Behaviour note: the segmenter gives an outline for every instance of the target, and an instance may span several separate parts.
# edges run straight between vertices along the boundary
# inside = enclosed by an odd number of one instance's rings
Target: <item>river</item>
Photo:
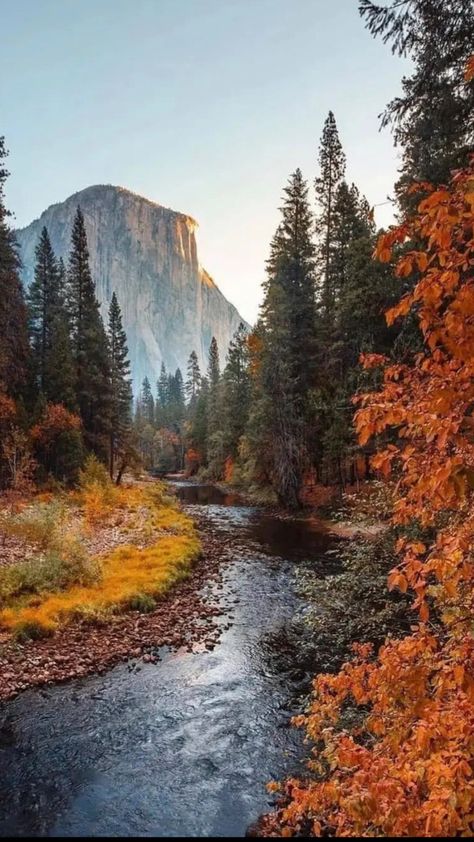
[[[246,828],[271,804],[264,783],[298,770],[301,753],[300,735],[287,725],[301,677],[295,669],[291,651],[281,658],[282,631],[305,607],[295,588],[295,566],[310,562],[323,571],[329,539],[304,521],[281,519],[210,486],[176,483],[176,492],[191,515],[205,518],[211,528],[232,541],[232,560],[224,568],[222,585],[209,586],[225,610],[220,622],[223,631],[213,651],[183,652],[162,651],[158,665],[134,661],[115,668],[106,674],[24,693],[0,709],[0,836],[244,836]]]

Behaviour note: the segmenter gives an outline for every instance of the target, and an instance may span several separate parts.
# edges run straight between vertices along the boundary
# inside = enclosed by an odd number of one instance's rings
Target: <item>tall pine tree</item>
[[[181,371],[178,367],[174,375],[171,380],[170,387],[170,420],[173,427],[178,431],[181,429],[181,425],[184,419],[185,413],[185,399],[183,379]]]
[[[209,386],[207,378],[205,376],[201,378],[200,388],[197,397],[195,410],[193,415],[189,437],[189,445],[198,452],[200,465],[206,465],[208,460],[208,415],[209,393]]]
[[[87,445],[105,461],[109,448],[111,400],[110,360],[107,337],[101,315],[89,264],[89,255],[83,214],[78,206],[73,226],[67,283],[67,301],[71,330],[73,355],[76,372],[76,387],[77,401],[84,428]]]
[[[35,252],[36,259],[34,278],[28,291],[28,301],[30,324],[30,329],[38,387],[42,393],[46,395],[47,382],[46,357],[52,346],[52,328],[54,315],[59,305],[59,278],[57,261],[53,251],[47,229],[43,227]]]
[[[282,220],[272,241],[270,258],[267,264],[268,278],[264,285],[265,296],[262,311],[263,342],[261,379],[266,408],[265,415],[271,430],[273,463],[273,485],[281,503],[293,508],[299,507],[299,497],[307,454],[307,440],[309,416],[309,398],[315,375],[315,254],[312,238],[313,221],[308,200],[308,189],[299,168],[290,178],[284,193],[284,202],[281,208]]]
[[[241,322],[230,343],[223,375],[222,404],[224,443],[226,456],[231,456],[234,460],[238,455],[239,443],[244,433],[248,420],[250,400],[250,387],[249,356],[247,330],[244,324]]]
[[[185,385],[185,391],[186,397],[191,408],[194,408],[200,387],[201,381],[201,373],[196,352],[193,350],[190,355],[187,366],[187,377]]]
[[[19,275],[20,261],[18,256],[14,234],[8,223],[10,213],[5,206],[4,191],[5,182],[9,174],[4,164],[7,154],[4,137],[0,137],[0,388],[5,390],[14,397],[18,397],[20,391],[25,385],[28,373],[29,355],[27,310],[22,285]]]
[[[110,358],[111,384],[111,410],[110,433],[109,465],[110,475],[113,479],[116,456],[120,454],[124,455],[130,445],[131,427],[132,395],[127,339],[122,323],[122,317],[116,293],[114,291],[109,308],[108,335]]]
[[[210,475],[214,478],[221,476],[225,457],[222,430],[222,416],[220,362],[218,346],[215,337],[212,337],[209,350],[207,374],[208,391],[207,400],[207,462]]]
[[[340,141],[334,114],[330,111],[324,125],[319,151],[319,174],[315,181],[316,200],[318,209],[316,217],[316,230],[318,241],[316,257],[319,279],[319,287],[320,303],[325,321],[330,322],[333,314],[335,299],[335,287],[337,280],[334,275],[332,264],[332,258],[334,247],[334,220],[336,197],[345,173],[345,158]]]
[[[207,375],[207,379],[209,391],[208,400],[208,435],[211,436],[214,432],[220,428],[220,424],[219,411],[220,407],[219,396],[220,372],[220,363],[218,346],[215,337],[212,337],[209,350]]]
[[[34,278],[28,292],[29,323],[32,348],[32,362],[35,380],[41,396],[51,403],[61,403],[71,410],[76,409],[75,390],[75,378],[68,319],[64,299],[65,270],[62,260],[58,262],[53,251],[47,229],[43,227],[36,249],[36,260]]]
[[[432,182],[437,185],[448,183],[452,170],[466,165],[469,155],[474,149],[474,81],[467,82],[464,77],[466,66],[474,48],[474,6],[472,0],[391,0],[385,3],[360,0],[359,9],[368,29],[374,37],[380,36],[392,46],[392,53],[411,59],[411,68],[402,81],[402,94],[389,103],[382,118],[382,126],[391,126],[396,144],[403,149],[402,175],[397,185],[398,198],[403,208],[419,203],[419,197],[407,195],[406,188],[415,180]]]
[[[141,393],[141,408],[143,417],[149,425],[154,425],[155,421],[155,409],[154,400],[150,383],[150,382],[147,376],[143,379]]]

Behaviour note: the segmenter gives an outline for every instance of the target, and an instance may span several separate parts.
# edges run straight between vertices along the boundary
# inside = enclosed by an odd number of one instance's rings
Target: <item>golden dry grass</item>
[[[148,512],[145,534],[157,537],[151,545],[142,547],[123,545],[100,557],[100,579],[89,584],[76,584],[62,591],[36,594],[13,602],[0,611],[0,625],[17,633],[24,630],[36,634],[53,632],[58,626],[76,617],[102,618],[126,608],[143,597],[160,597],[188,574],[200,550],[200,543],[191,520],[180,511],[174,502],[165,497],[161,486],[146,488],[135,486],[118,490],[113,496],[116,508],[143,509],[144,505]],[[84,516],[87,524],[91,525],[88,507],[89,497],[85,494]],[[98,505],[102,517],[113,514],[113,507]]]

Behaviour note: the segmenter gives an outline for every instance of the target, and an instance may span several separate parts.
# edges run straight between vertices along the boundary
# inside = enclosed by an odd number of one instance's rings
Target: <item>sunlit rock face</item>
[[[45,210],[41,217],[16,233],[23,265],[23,280],[27,287],[33,278],[36,245],[43,225],[47,227],[54,250],[67,264],[73,220],[78,204],[83,211],[88,239],[91,268],[104,318],[113,292],[118,296],[127,335],[135,390],[146,374],[152,382],[158,378],[162,360],[171,372],[180,367],[184,375],[189,354],[195,349],[201,365],[205,369],[210,341],[215,335],[223,361],[233,334],[242,320],[234,306],[228,302],[208,274],[199,264],[195,235],[197,224],[190,216],[170,210],[120,187],[99,185],[90,187]]]

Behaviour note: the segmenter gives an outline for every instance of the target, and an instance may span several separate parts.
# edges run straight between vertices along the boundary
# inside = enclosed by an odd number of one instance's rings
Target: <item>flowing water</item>
[[[329,540],[303,521],[280,520],[210,486],[176,483],[176,490],[190,514],[205,515],[214,530],[232,541],[232,561],[223,568],[223,587],[211,586],[214,595],[225,608],[222,636],[213,652],[162,652],[158,665],[135,662],[118,666],[106,674],[44,689],[28,691],[0,708],[0,836],[244,836],[247,826],[268,808],[270,802],[264,783],[297,770],[301,753],[300,736],[287,725],[298,680],[291,652],[280,658],[282,631],[305,606],[295,591],[295,566],[308,560],[323,566]]]

